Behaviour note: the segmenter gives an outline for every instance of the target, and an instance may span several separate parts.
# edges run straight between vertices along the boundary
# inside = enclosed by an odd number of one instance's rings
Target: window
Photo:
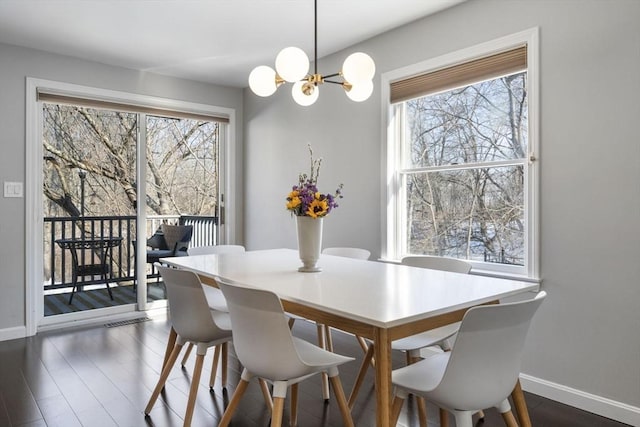
[[[407,255],[427,255],[453,257],[471,261],[476,271],[498,272],[535,277],[535,199],[535,142],[532,138],[532,85],[527,42],[515,46],[467,57],[452,64],[432,64],[409,77],[389,78],[388,177],[386,258],[398,260]]]

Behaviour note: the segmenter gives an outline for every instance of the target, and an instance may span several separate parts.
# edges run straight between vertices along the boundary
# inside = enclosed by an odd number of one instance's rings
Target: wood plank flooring
[[[153,320],[113,327],[100,326],[44,333],[29,338],[0,342],[0,427],[114,427],[164,427],[181,426],[195,357],[191,356],[185,369],[175,366],[163,393],[148,418],[144,417],[143,410],[158,378],[170,325],[164,317]],[[618,427],[622,424],[530,394],[526,394],[533,425],[544,427]],[[213,393],[207,388],[213,354],[211,350],[206,358],[192,426],[216,426],[241,374],[239,365],[231,350],[228,392],[220,388],[220,371]],[[341,417],[334,398],[325,405],[320,390],[320,377],[315,377],[300,384],[299,409],[299,427],[341,427]],[[233,427],[269,426],[269,415],[258,386],[252,382],[232,422]],[[341,379],[348,395],[355,378],[363,354],[353,337],[339,332],[333,333],[335,351],[359,359],[341,367]],[[352,413],[357,426],[375,426],[373,377],[370,373]],[[403,409],[399,426],[418,426],[416,408],[410,399]],[[295,334],[315,342],[315,325],[298,321],[294,329]],[[501,419],[495,410],[489,409],[482,427],[503,426]],[[437,409],[429,405],[429,427],[438,426]],[[394,358],[394,365],[402,366],[403,356],[398,353]]]

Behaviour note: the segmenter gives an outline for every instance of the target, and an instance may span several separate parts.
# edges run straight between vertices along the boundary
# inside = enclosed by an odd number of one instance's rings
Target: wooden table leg
[[[391,346],[386,329],[376,328],[374,335],[374,356],[376,361],[375,368],[376,410],[376,423],[377,427],[389,427],[391,423],[391,372],[392,368],[391,359]]]
[[[520,381],[518,380],[511,395],[515,408],[518,421],[520,427],[531,427],[531,423],[526,403],[523,392],[521,386]]]

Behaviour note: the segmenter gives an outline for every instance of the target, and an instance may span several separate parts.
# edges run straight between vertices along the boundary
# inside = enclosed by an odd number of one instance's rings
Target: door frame
[[[223,157],[220,159],[221,195],[233,195],[238,193],[234,173],[237,155],[237,145],[235,141],[236,113],[234,109],[212,105],[196,103],[97,88],[49,80],[26,77],[26,165],[25,194],[25,320],[27,336],[35,335],[38,331],[58,328],[70,324],[77,325],[93,323],[107,318],[111,321],[139,317],[139,313],[153,307],[147,307],[145,274],[139,275],[145,268],[144,252],[146,213],[137,211],[137,274],[143,279],[139,281],[138,304],[133,307],[124,306],[84,311],[45,318],[43,312],[44,251],[43,242],[43,187],[42,164],[43,155],[42,140],[42,102],[37,99],[38,90],[44,90],[64,95],[171,110],[227,117],[230,122],[224,127],[225,133],[221,139]],[[219,229],[221,240],[233,243],[238,232],[236,218],[236,197],[225,197],[226,217],[232,220]],[[145,183],[143,170],[144,162],[143,138],[138,138],[137,174],[138,182],[138,206],[144,206]]]

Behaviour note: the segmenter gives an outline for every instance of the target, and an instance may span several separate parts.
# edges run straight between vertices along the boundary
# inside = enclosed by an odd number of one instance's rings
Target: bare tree
[[[411,252],[476,259],[485,254],[495,257],[504,254],[515,262],[521,262],[524,251],[524,170],[521,164],[486,166],[485,162],[508,161],[526,158],[527,134],[526,74],[522,73],[480,83],[460,89],[411,100],[406,103],[409,130],[411,135],[409,167],[417,169],[407,177],[407,191],[408,239]]]
[[[78,216],[81,210],[79,170],[86,172],[86,212],[90,215],[130,215],[135,213],[137,196],[136,163],[138,114],[62,105],[45,104],[43,111],[44,117],[43,143],[44,149],[44,181],[43,190],[48,202],[46,210],[49,216],[61,215]],[[146,154],[147,192],[146,204],[148,212],[162,215],[175,214],[212,215],[215,211],[217,187],[219,123],[161,117],[148,117],[146,122],[147,140]]]

